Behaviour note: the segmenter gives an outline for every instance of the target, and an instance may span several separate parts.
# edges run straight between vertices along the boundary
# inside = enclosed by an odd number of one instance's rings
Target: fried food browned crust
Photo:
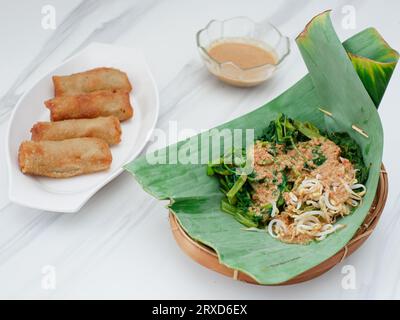
[[[22,142],[19,149],[18,160],[21,171],[25,174],[50,177],[55,178],[65,178],[109,169],[112,161],[112,156],[108,144],[103,140],[96,138],[78,138],[59,141],[26,141]]]
[[[87,93],[100,90],[121,90],[129,93],[132,89],[132,87],[126,73],[114,68],[101,67],[86,71],[65,76],[53,76],[55,95],[57,97],[61,96],[76,95]]]
[[[118,118],[114,116],[110,116],[108,117],[101,117],[90,119],[76,119],[53,122],[39,122],[34,125],[31,130],[32,135],[31,139],[35,141],[46,140],[57,141],[75,138],[92,137],[101,139],[105,141],[110,145],[118,144],[121,140],[121,127]]]
[[[133,109],[130,103],[129,93],[117,90],[112,91],[104,90],[81,95],[73,96],[68,96],[58,97],[45,101],[45,105],[50,111],[50,117],[52,121],[57,121],[69,119],[90,118],[94,118],[103,116],[116,116],[121,121],[127,120],[133,116]]]

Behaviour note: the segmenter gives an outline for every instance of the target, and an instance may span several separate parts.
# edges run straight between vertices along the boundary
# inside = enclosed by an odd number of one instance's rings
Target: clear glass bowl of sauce
[[[201,56],[207,67],[210,72],[221,80],[231,85],[242,87],[249,87],[257,85],[270,78],[276,69],[290,53],[290,49],[289,38],[282,35],[278,29],[267,21],[257,23],[246,17],[236,17],[222,21],[213,20],[208,23],[207,26],[199,31],[196,36],[197,46]]]

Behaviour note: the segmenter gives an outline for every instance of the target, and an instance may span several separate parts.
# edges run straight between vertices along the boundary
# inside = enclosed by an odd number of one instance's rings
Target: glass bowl
[[[198,31],[196,35],[197,46],[204,62],[210,72],[221,80],[234,86],[247,87],[258,85],[272,76],[274,72],[290,53],[290,45],[289,38],[282,35],[280,31],[273,25],[267,21],[255,22],[247,17],[236,17],[222,21],[212,20],[202,29]],[[275,56],[275,63],[269,63],[248,68],[242,68],[231,61],[219,62],[209,55],[208,49],[219,42],[241,42],[262,47]]]

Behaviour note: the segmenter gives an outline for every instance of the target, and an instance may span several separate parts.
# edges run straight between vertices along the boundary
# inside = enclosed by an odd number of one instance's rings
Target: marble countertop
[[[321,277],[302,284],[284,287],[261,287],[238,282],[203,268],[185,255],[175,243],[169,225],[165,203],[157,201],[145,192],[128,173],[124,173],[102,189],[76,214],[59,214],[26,208],[10,203],[7,195],[8,181],[5,159],[5,135],[9,113],[20,95],[45,72],[91,42],[96,41],[140,48],[144,51],[160,91],[160,115],[157,128],[167,129],[170,121],[177,121],[179,130],[204,130],[253,110],[282,92],[302,77],[307,71],[293,40],[312,16],[328,8],[334,9],[332,17],[339,36],[343,39],[369,26],[375,26],[393,47],[399,49],[400,3],[396,0],[387,0],[383,6],[380,1],[335,0],[330,2],[313,0],[237,1],[188,0],[154,1],[95,0],[79,1],[44,0],[20,1],[2,1],[0,5],[0,36],[2,43],[0,54],[0,136],[0,277],[0,298],[156,298],[263,299],[330,298],[347,299],[400,298],[400,231],[400,172],[398,164],[400,139],[398,132],[400,69],[396,70],[379,111],[385,131],[384,161],[389,177],[389,197],[381,219],[375,231],[364,245],[350,257]],[[226,86],[210,76],[202,65],[195,46],[194,33],[213,18],[223,19],[240,15],[246,15],[256,20],[267,18],[291,38],[292,53],[277,74],[264,85],[251,89],[239,89]],[[50,4],[56,13],[56,29],[43,29],[41,22],[44,15],[41,8]],[[343,27],[343,19],[352,10],[356,17],[354,28]],[[354,277],[348,286],[349,269]]]

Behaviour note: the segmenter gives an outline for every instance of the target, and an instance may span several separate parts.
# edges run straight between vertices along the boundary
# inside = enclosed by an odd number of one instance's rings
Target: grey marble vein
[[[77,47],[72,50],[69,49],[65,50],[64,59],[65,59],[79,51],[93,41],[111,43],[115,41],[117,37],[127,29],[137,23],[140,17],[144,16],[147,11],[154,7],[160,0],[139,1],[119,0],[112,1],[102,0],[88,0],[82,2],[74,9],[69,14],[57,27],[55,31],[45,44],[41,50],[28,66],[23,70],[15,81],[0,100],[0,123],[8,118],[9,113],[15,105],[24,92],[18,92],[18,90],[35,70],[43,64],[49,56],[53,54],[55,50],[62,46],[65,41],[75,32],[81,28],[81,23],[86,19],[97,11],[107,12],[108,5],[114,6],[119,8],[120,14],[98,25]]]
[[[137,2],[129,1],[124,3],[129,5],[124,7],[124,11],[122,9],[119,15],[103,23],[94,30],[71,54],[72,55],[78,52],[92,42],[97,42],[112,43],[127,29],[131,28],[143,18],[144,18],[147,12],[153,9],[155,5],[159,4],[161,0],[147,0],[145,1],[135,1]],[[113,1],[113,5],[115,5],[115,1]]]
[[[9,238],[0,244],[0,266],[8,260],[13,256],[18,254],[22,250],[24,250],[35,237],[39,236],[42,232],[61,217],[61,215],[50,215],[47,213],[36,213],[35,217],[27,223],[26,223],[16,232]]]
[[[31,63],[22,71],[10,88],[0,100],[0,119],[2,120],[6,118],[10,111],[15,105],[23,93],[17,93],[18,88],[23,84],[30,75],[32,73],[44,62],[49,55],[62,44],[64,40],[68,38],[75,28],[79,27],[78,21],[93,12],[96,8],[96,6],[102,2],[106,3],[106,0],[96,1],[98,0],[90,0],[84,1],[74,9],[71,12],[60,24],[35,58],[33,58]]]

